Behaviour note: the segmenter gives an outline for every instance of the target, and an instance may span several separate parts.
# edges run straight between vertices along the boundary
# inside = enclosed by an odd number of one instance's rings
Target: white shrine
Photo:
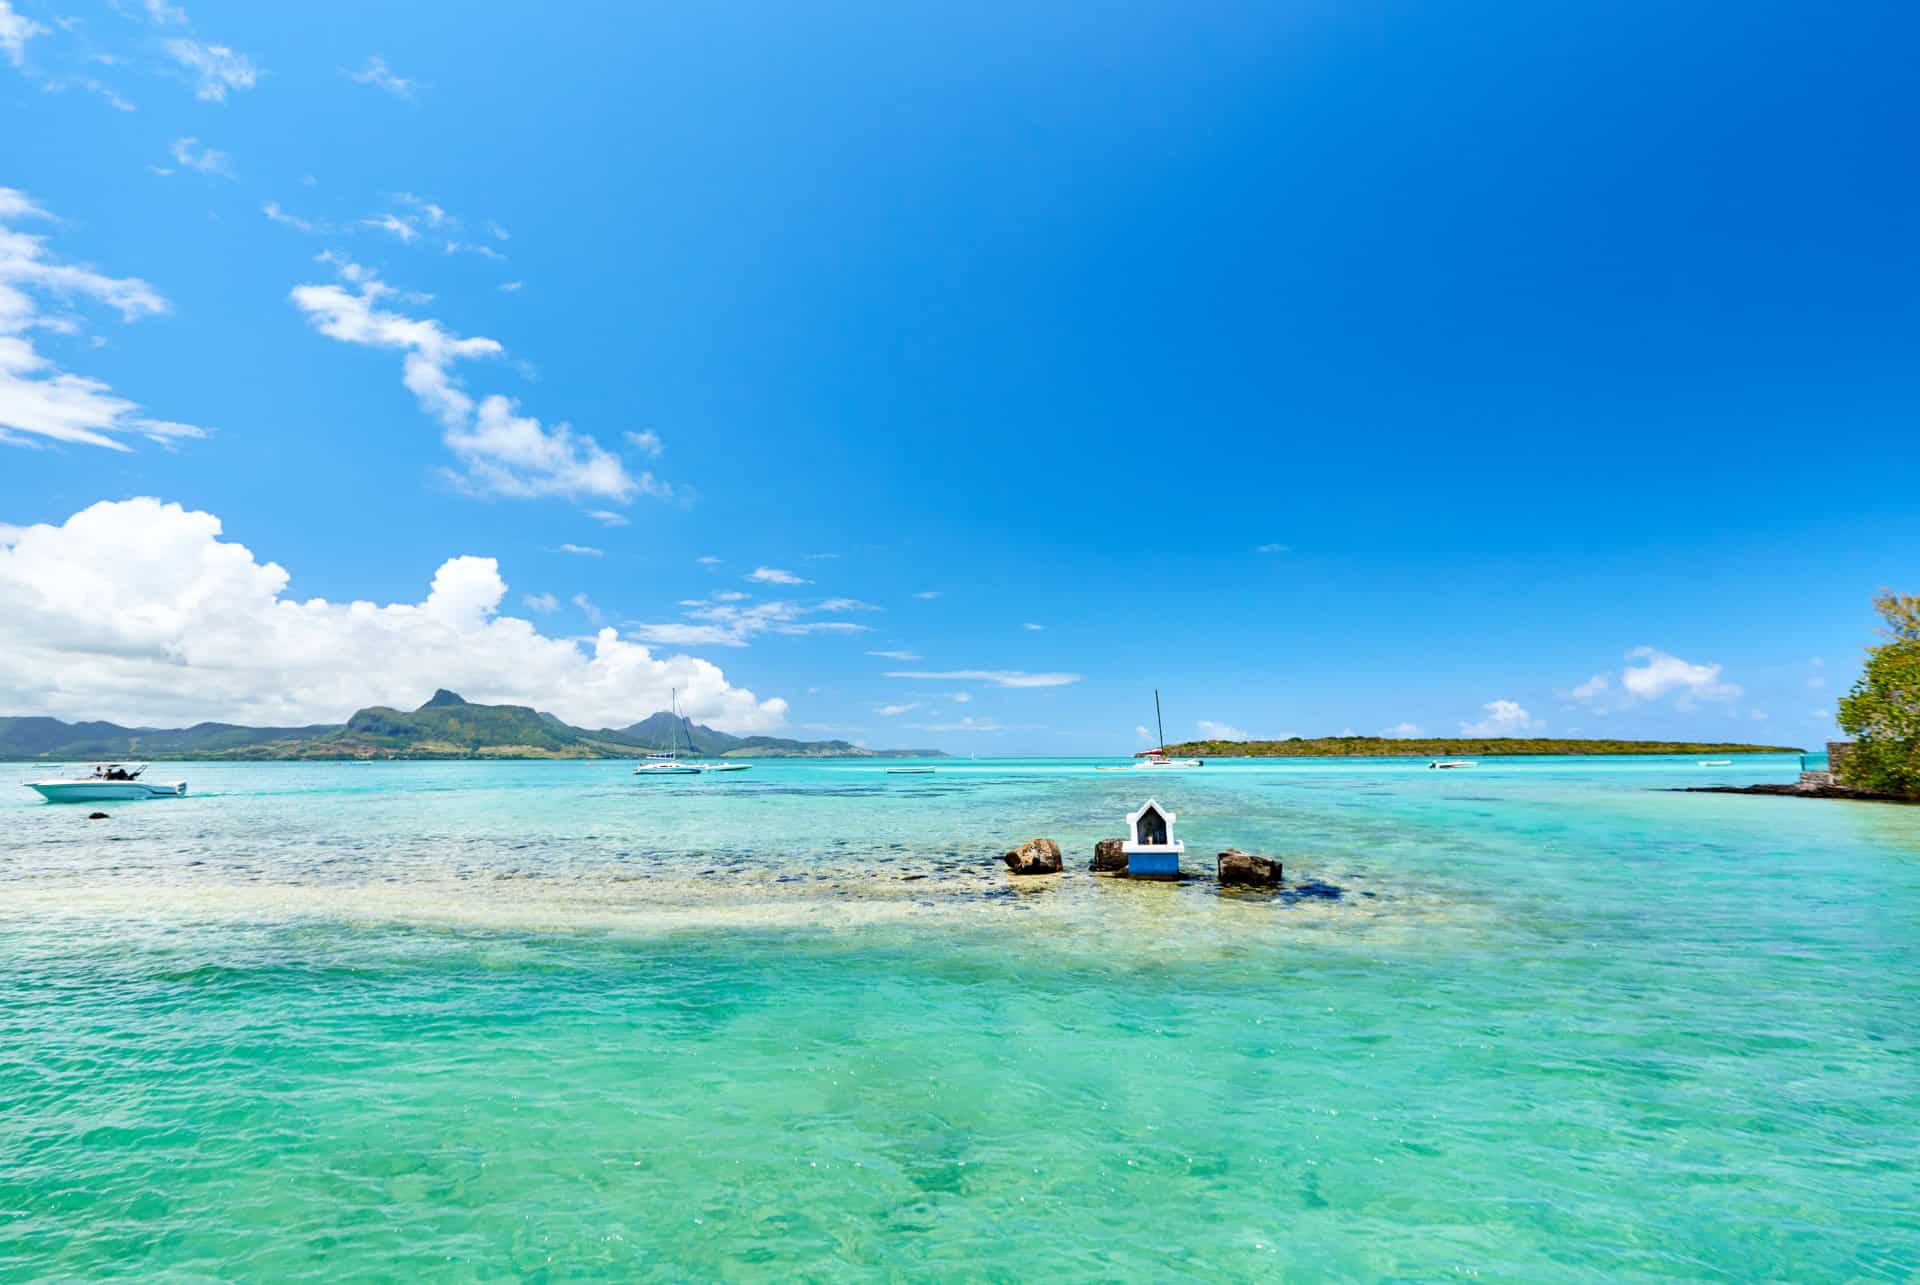
[[[1140,809],[1127,815],[1128,836],[1122,843],[1128,877],[1173,878],[1180,874],[1179,860],[1184,850],[1184,843],[1173,836],[1176,813],[1167,810],[1150,798]]]

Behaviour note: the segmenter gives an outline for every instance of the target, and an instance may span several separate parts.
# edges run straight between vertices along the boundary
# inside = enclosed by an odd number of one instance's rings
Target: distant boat
[[[937,769],[933,767],[892,767],[884,769],[887,774],[912,775],[935,773]]]
[[[139,779],[149,765],[142,763],[107,763],[94,766],[90,775],[25,782],[25,786],[39,792],[47,802],[116,801],[185,796],[188,785],[183,781],[164,784],[150,783]]]
[[[1729,759],[1717,759],[1715,760],[1705,760],[1699,761],[1698,766],[1709,767],[1729,766],[1733,765],[1733,760]]]
[[[1473,768],[1478,766],[1477,762],[1468,760],[1441,760],[1435,759],[1428,764],[1428,768],[1441,770]]]
[[[677,708],[677,690],[673,690],[671,697],[673,720],[669,723],[670,745],[667,750],[648,754],[645,761],[633,769],[634,776],[651,777],[677,775],[700,775],[703,769],[699,766],[691,764],[683,764],[678,761],[677,744],[678,713]],[[689,751],[692,748],[689,737]]]
[[[1204,766],[1204,760],[1195,758],[1185,759],[1175,759],[1166,755],[1164,729],[1161,713],[1160,695],[1156,688],[1154,695],[1156,710],[1156,723],[1159,733],[1159,745],[1155,749],[1141,752],[1135,756],[1135,762],[1129,764],[1096,766],[1097,771],[1138,771],[1192,769]]]

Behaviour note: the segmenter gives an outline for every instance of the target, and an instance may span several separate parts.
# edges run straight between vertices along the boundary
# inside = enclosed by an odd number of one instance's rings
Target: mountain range
[[[413,712],[378,706],[358,710],[346,723],[287,727],[253,727],[209,721],[178,729],[128,727],[101,721],[70,723],[47,717],[0,717],[0,759],[124,760],[181,758],[263,760],[279,759],[426,758],[632,758],[674,747],[704,757],[896,757],[943,756],[939,750],[870,750],[842,740],[804,741],[765,736],[739,737],[661,712],[623,728],[580,729],[553,715],[524,706],[474,704],[443,688]]]

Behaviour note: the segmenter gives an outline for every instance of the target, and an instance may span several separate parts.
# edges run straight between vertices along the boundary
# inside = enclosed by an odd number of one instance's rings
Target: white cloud
[[[642,432],[627,432],[623,435],[633,447],[651,458],[659,458],[664,450],[664,444],[658,434],[650,429]]]
[[[69,310],[79,301],[92,299],[114,310],[127,322],[168,312],[167,302],[151,285],[137,278],[112,278],[85,266],[65,262],[49,253],[45,238],[17,231],[8,225],[22,219],[51,217],[17,189],[0,188],[0,444],[23,445],[35,438],[129,450],[119,435],[136,434],[166,445],[180,438],[205,436],[205,428],[146,417],[137,403],[117,395],[101,380],[65,372],[37,350],[28,336],[36,329],[73,334],[80,326]],[[44,310],[49,301],[59,310],[51,313]]]
[[[489,220],[488,224],[488,228],[491,235],[498,240],[506,240],[510,239],[510,233],[497,222]]]
[[[700,565],[711,568],[721,565],[722,559],[709,555],[696,557],[695,561]]]
[[[1248,733],[1243,730],[1226,723],[1204,719],[1197,721],[1196,725],[1201,735],[1209,739],[1243,741],[1249,739]]]
[[[935,590],[915,592],[912,597],[924,600],[932,600],[941,597],[941,591]]]
[[[334,230],[332,226],[323,220],[313,220],[291,214],[282,208],[278,202],[269,201],[263,204],[262,212],[270,221],[294,228],[299,231],[310,234],[330,234]]]
[[[144,0],[144,6],[151,21],[157,25],[186,24],[188,20],[186,12],[181,8],[163,0]]]
[[[230,157],[227,153],[208,147],[201,147],[196,151],[197,138],[189,136],[176,139],[170,146],[170,152],[175,163],[180,167],[204,174],[232,178],[234,174]]]
[[[603,557],[603,549],[571,543],[561,543],[558,551],[570,554],[594,557]]]
[[[813,616],[879,609],[855,599],[837,598],[810,605],[781,599],[743,607],[734,604],[748,595],[713,594],[713,599],[685,601],[687,620],[678,622],[636,622],[629,628],[633,637],[649,642],[689,645],[747,646],[751,637],[765,633],[798,636],[871,632],[869,626],[849,621],[808,619]]]
[[[390,212],[360,220],[361,225],[377,228],[388,232],[397,238],[404,244],[410,244],[418,238],[420,234],[411,223]]]
[[[1422,728],[1410,722],[1401,722],[1383,731],[1382,735],[1391,738],[1412,738],[1422,736]]]
[[[380,55],[370,55],[359,70],[341,68],[340,73],[352,81],[373,86],[401,99],[411,99],[419,82],[397,76]]]
[[[1023,629],[1027,631],[1040,631],[1044,630],[1045,626],[1039,623],[1027,622],[1022,625]]]
[[[598,627],[603,623],[606,614],[591,601],[585,593],[576,593],[569,600],[589,621],[593,626]]]
[[[951,671],[889,671],[884,676],[891,678],[937,681],[978,681],[1005,688],[1036,688],[1060,686],[1082,681],[1082,675],[1074,673],[1034,673],[1012,670],[955,670]]]
[[[905,714],[921,707],[921,703],[917,702],[876,706],[876,712],[884,716],[893,717]]]
[[[919,654],[909,650],[899,649],[901,650],[869,650],[866,655],[903,662],[909,662],[921,659]]]
[[[528,609],[541,614],[549,614],[558,610],[560,604],[558,599],[550,593],[523,595],[522,602]]]
[[[1670,692],[1677,692],[1676,707],[1682,710],[1692,709],[1698,701],[1730,702],[1742,695],[1742,688],[1735,684],[1721,681],[1722,666],[1715,664],[1691,663],[1651,647],[1641,646],[1628,653],[1628,659],[1645,662],[1637,665],[1630,664],[1621,671],[1621,684],[1624,690],[1639,699],[1656,700]]]
[[[783,569],[761,566],[748,575],[747,579],[754,582],[787,585],[801,585],[813,583],[811,581]]]
[[[610,528],[624,527],[630,524],[630,520],[626,516],[616,512],[607,510],[591,510],[586,515],[591,518]]]
[[[483,337],[459,338],[435,320],[413,318],[379,306],[396,292],[360,265],[335,261],[342,277],[350,284],[298,285],[289,294],[294,304],[323,335],[348,343],[404,352],[403,381],[423,410],[441,422],[444,440],[464,470],[451,475],[456,484],[473,493],[514,497],[591,496],[625,503],[638,494],[670,496],[671,488],[648,473],[630,474],[621,458],[563,422],[548,427],[532,417],[518,415],[518,402],[496,393],[474,401],[451,371],[457,361],[501,355],[505,350],[496,340]]]
[[[525,284],[521,281],[516,280],[501,283],[497,288],[500,292],[507,293],[514,293],[520,291]]]
[[[1825,687],[1826,683],[1826,679],[1824,675],[1817,674],[1809,676],[1806,680],[1806,687],[1817,690]]]
[[[1534,718],[1518,703],[1510,700],[1498,699],[1481,706],[1487,716],[1477,722],[1461,722],[1460,727],[1462,735],[1482,737],[1504,737],[1544,727],[1544,722]]]
[[[1813,710],[1811,717],[1818,720],[1829,720],[1832,716],[1830,710],[1822,708]]]
[[[1151,744],[1153,740],[1153,734],[1151,730],[1143,725],[1136,725],[1134,731],[1137,739],[1143,743]]]
[[[416,603],[333,602],[285,597],[289,572],[220,537],[219,518],[148,498],[94,504],[61,524],[28,526],[0,554],[0,707],[13,712],[173,726],[208,719],[279,725],[338,720],[367,704],[412,708],[442,686],[476,701],[536,705],[580,726],[621,726],[664,707],[671,687],[691,717],[735,733],[772,731],[785,721],[787,703],[731,686],[718,666],[686,655],[659,657],[603,628],[589,641],[545,637],[528,620],[497,614],[508,590],[492,557],[456,556],[441,564],[424,599]]]
[[[1603,673],[1597,673],[1584,682],[1571,689],[1567,694],[1569,698],[1582,703],[1591,704],[1602,697],[1611,688],[1608,676]]]
[[[168,54],[194,76],[196,97],[205,101],[224,101],[230,89],[247,90],[253,88],[263,73],[247,56],[224,46],[203,44],[195,40],[182,37],[166,40],[165,45]]]
[[[970,703],[973,699],[972,694],[967,691],[961,690],[949,693],[947,699],[956,703]]]
[[[0,0],[0,51],[14,68],[24,67],[26,42],[35,36],[46,33],[47,28],[24,17],[13,10],[8,0]]]
[[[918,730],[937,732],[964,732],[993,733],[1005,730],[1002,726],[990,720],[976,720],[969,716],[954,722],[909,725]]]
[[[1255,552],[1270,555],[1290,552],[1290,546],[1277,543],[1268,543],[1255,546]]]

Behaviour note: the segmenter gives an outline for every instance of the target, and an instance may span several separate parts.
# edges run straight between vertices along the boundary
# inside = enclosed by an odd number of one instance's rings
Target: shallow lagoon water
[[[1910,1279],[1920,1268],[1913,1190],[1920,1153],[1920,808],[1666,792],[1670,785],[1793,779],[1792,756],[1756,756],[1716,769],[1685,759],[1526,759],[1439,774],[1412,762],[1216,762],[1195,773],[1121,775],[1066,761],[943,761],[935,776],[890,776],[870,761],[758,763],[749,773],[636,782],[621,763],[183,764],[152,773],[193,784],[186,800],[108,806],[105,822],[10,787],[0,797],[0,1277],[654,1278],[901,1277],[1168,1279]],[[1193,870],[1229,844],[1283,858],[1290,888],[1279,896],[1095,879],[1084,870],[1091,847],[1150,792],[1178,813]],[[1033,833],[1060,839],[1074,867],[1061,877],[1013,881],[994,854]]]

